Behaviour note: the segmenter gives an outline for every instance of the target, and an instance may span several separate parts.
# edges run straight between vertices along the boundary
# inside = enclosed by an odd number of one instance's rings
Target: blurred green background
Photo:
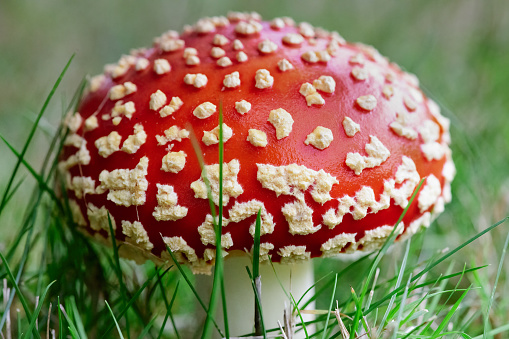
[[[0,133],[18,149],[22,148],[31,125],[57,77],[72,54],[76,56],[41,123],[41,128],[28,151],[28,159],[37,168],[49,140],[77,86],[85,75],[100,73],[105,63],[116,62],[120,55],[135,47],[150,46],[154,37],[169,29],[181,30],[182,26],[194,22],[202,16],[224,15],[230,10],[257,11],[266,19],[282,16],[291,16],[297,21],[306,21],[329,30],[336,30],[349,41],[359,41],[373,45],[381,52],[410,72],[417,74],[425,91],[441,105],[444,114],[452,119],[453,155],[459,172],[453,184],[453,201],[426,234],[424,244],[430,252],[448,246],[454,246],[509,214],[509,71],[509,0],[463,0],[367,1],[298,0],[216,1],[153,0],[147,1],[123,0],[96,1],[30,0],[0,1]],[[492,283],[502,245],[509,227],[505,224],[465,250],[463,259],[470,264],[491,264],[478,283]],[[16,159],[4,144],[0,144],[0,191],[3,191]],[[509,291],[508,273],[504,273],[498,291]],[[17,194],[10,206],[24,205],[24,194]],[[0,231],[9,226],[9,217],[4,216]],[[5,247],[6,233],[0,236],[0,250]],[[508,301],[502,300],[500,310],[509,309]],[[28,178],[22,189],[28,189],[33,182]],[[10,218],[18,218],[14,207]]]

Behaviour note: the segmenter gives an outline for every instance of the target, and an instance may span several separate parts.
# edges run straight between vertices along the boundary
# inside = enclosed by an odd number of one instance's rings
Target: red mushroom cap
[[[65,142],[60,168],[65,172],[73,220],[87,232],[103,238],[109,235],[108,212],[111,216],[118,240],[145,257],[166,257],[165,243],[196,271],[204,271],[213,264],[215,239],[205,185],[190,138],[191,128],[200,142],[214,201],[218,205],[218,116],[221,103],[224,122],[224,173],[223,192],[224,214],[222,246],[230,253],[252,249],[256,213],[262,209],[261,250],[262,260],[270,254],[273,261],[289,262],[338,253],[379,248],[390,233],[421,179],[426,177],[423,187],[404,218],[400,232],[409,235],[428,225],[450,199],[450,184],[455,172],[449,147],[449,121],[441,115],[438,106],[420,90],[416,76],[404,72],[369,46],[347,43],[339,34],[317,29],[306,23],[296,24],[288,17],[263,23],[256,14],[232,13],[227,17],[204,18],[181,34],[171,31],[155,39],[153,48],[135,50],[115,64],[106,66],[104,75],[93,77],[76,113],[67,117],[66,122],[70,132]]]

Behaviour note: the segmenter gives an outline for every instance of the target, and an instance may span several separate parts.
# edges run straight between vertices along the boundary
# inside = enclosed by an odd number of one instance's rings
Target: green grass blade
[[[81,339],[82,338],[87,338],[87,335],[81,318],[78,310],[74,296],[72,296],[66,300],[66,306],[67,310],[71,310],[72,312],[73,317],[72,317],[74,321],[76,329]]]
[[[501,257],[498,268],[497,273],[493,287],[493,288],[489,301],[485,316],[485,323],[483,337],[484,339],[487,338],[487,331],[489,323],[490,315],[490,313],[493,303],[497,286],[503,267],[504,260],[507,248],[509,244],[509,233],[505,241],[503,249],[501,255]]]
[[[124,306],[118,316],[119,321],[123,316],[124,316],[148,285],[153,279],[156,275],[159,275],[159,271],[157,269],[156,271],[151,277],[147,279],[144,283]],[[112,324],[103,333],[101,338],[105,338],[113,328],[114,325]],[[169,271],[171,267],[170,267],[163,272],[163,276]]]
[[[482,231],[478,233],[460,245],[453,249],[449,251],[427,266],[412,278],[412,282],[416,281],[432,269],[453,255],[457,252],[485,234],[491,231],[508,220],[509,217],[507,217],[494,224]],[[368,314],[377,308],[380,304],[388,299],[383,297],[383,299],[373,304],[364,314]],[[397,293],[400,291],[394,291],[390,293]],[[469,270],[465,270],[466,273]]]
[[[409,238],[406,243],[406,247],[405,252],[403,259],[394,290],[396,290],[400,288],[400,287],[405,270],[410,248],[410,239],[412,238]],[[387,321],[387,319],[392,309],[393,303],[394,303],[396,298],[396,294],[394,294],[391,298],[389,304],[380,324],[379,328],[377,332],[377,337],[380,337],[383,329],[385,328]]]
[[[461,297],[457,300],[453,306],[444,318],[440,324],[434,332],[432,336],[433,339],[436,338],[441,337],[440,332],[448,325],[449,321],[452,317],[460,305],[462,301],[470,290],[470,286],[467,290],[462,293]]]
[[[61,306],[60,301],[60,297],[58,296],[57,295],[58,313],[58,317],[59,321],[58,325],[59,331],[59,339],[62,339],[64,335],[63,331],[63,323]]]
[[[178,290],[180,285],[180,280],[178,281],[177,282],[171,301],[168,303],[164,289],[163,289],[161,280],[159,278],[159,282],[162,290],[161,291],[166,308],[166,314],[162,324],[157,338],[161,338],[167,321],[168,317],[171,319],[175,332],[176,336],[180,339],[180,336],[172,315],[172,307],[177,295]]]
[[[22,158],[22,154],[18,153],[12,145],[0,134],[0,138],[3,141],[16,157],[18,157],[20,164],[23,164],[38,183],[41,188],[48,193],[53,200],[57,205],[61,206],[61,203],[54,191],[50,188],[41,176],[35,171],[31,165],[27,163],[25,159]],[[7,192],[3,201],[6,202],[9,195]],[[0,214],[2,210],[0,207]]]
[[[105,301],[105,303],[107,307],[110,312],[115,324],[119,335],[121,339],[124,339],[122,332],[118,323],[112,310],[107,301]]]
[[[334,283],[333,290],[327,314],[326,319],[324,326],[324,330],[323,332],[322,339],[326,339],[326,333],[325,329],[328,327],[330,316],[335,298],[336,287],[337,287],[338,274],[336,274]]]
[[[262,333],[256,333],[254,334],[258,336],[262,335],[264,339],[268,338],[267,337],[267,333],[263,319],[263,317],[262,302],[256,286],[255,279],[248,267],[246,265],[246,270],[249,276],[253,291],[255,299],[255,303],[257,306],[259,311],[260,321],[260,332]]]
[[[396,230],[406,214],[408,210],[413,203],[416,196],[420,190],[426,178],[422,178],[417,187],[414,191],[406,207],[401,214],[399,218],[393,228],[389,236],[377,254],[370,266],[369,272],[365,281],[362,288],[359,300],[361,307],[366,294],[369,288],[370,283],[374,276],[377,268],[382,258],[385,254],[392,243],[393,243],[397,236]],[[353,335],[357,330],[359,323],[359,319],[356,318],[360,315],[358,310],[356,313],[350,333]],[[369,314],[366,310],[365,314]]]
[[[420,272],[412,280],[417,280],[418,279],[428,272],[433,268],[441,263],[453,255],[460,250],[479,238],[485,234],[491,231],[509,219],[509,216],[503,219],[480,232],[452,250],[449,251]]]
[[[223,284],[223,262],[221,241],[222,231],[223,203],[223,154],[224,150],[223,131],[223,125],[222,102],[220,102],[219,109],[219,188],[218,219],[216,224],[216,218],[213,216],[216,239],[216,251],[213,284],[211,294],[209,300],[209,304],[201,338],[205,339],[210,337],[213,326],[212,321],[214,317],[217,305],[218,297],[221,292],[222,301],[226,301],[224,288],[222,288]],[[227,306],[223,304],[223,312],[226,337],[229,337],[229,331],[227,321]],[[210,192],[209,199],[209,204],[213,205],[210,187],[206,188]]]
[[[170,255],[172,259],[173,262],[191,290],[202,308],[206,313],[208,312],[208,308],[200,297],[194,286],[187,275],[183,269],[182,265],[178,262],[174,254],[169,247],[165,243],[167,251]],[[217,330],[221,336],[224,336],[218,325],[214,319],[212,319],[212,321]],[[160,235],[162,237],[163,237],[161,233]]]
[[[34,136],[38,126],[39,122],[47,108],[53,96],[61,82],[71,63],[75,55],[72,55],[68,61],[62,72],[61,72],[48,96],[45,101],[34,123],[26,141],[16,163],[15,167],[8,181],[4,194],[0,203],[0,214],[5,206],[7,197],[8,197],[10,190],[20,166],[23,161],[29,146]]]
[[[398,330],[400,327],[401,321],[402,319],[406,301],[408,295],[409,287],[411,283],[411,273],[410,275],[405,286],[404,292],[401,299],[399,307],[398,316],[397,314],[395,325],[394,327],[395,329],[392,335],[392,339],[396,339],[397,337]]]
[[[28,306],[28,304],[23,294],[18,285],[17,281],[13,275],[11,270],[7,261],[1,252],[0,253],[0,259],[1,257],[3,263],[9,279],[14,288],[15,288],[16,292],[25,312],[26,316],[30,319],[32,318],[32,315]],[[32,332],[36,338],[40,338],[40,336],[36,329],[34,328]]]
[[[115,267],[114,267],[120,287],[120,294],[122,298],[122,302],[125,309],[128,303],[126,293],[126,287],[123,281],[122,271],[119,258],[118,249],[116,245],[116,238],[112,223],[110,214],[108,212],[108,221],[113,250]],[[128,313],[125,314],[127,336],[130,338],[130,327]],[[108,307],[109,309],[109,304]]]
[[[27,339],[31,337],[31,332],[35,331],[34,330],[38,332],[38,330],[36,327],[36,322],[43,306],[46,295],[51,286],[56,282],[52,281],[47,287],[39,300],[38,304],[31,318],[28,330],[25,334],[24,338]]]
[[[72,338],[77,338],[81,339],[79,335],[79,333],[76,327],[73,322],[67,314],[65,310],[63,305],[59,303],[59,309],[64,316],[67,321],[69,325],[68,328],[71,334]]]
[[[150,331],[153,326],[155,321],[157,318],[157,316],[154,316],[149,322],[143,329],[141,333],[139,335],[137,339],[142,339],[147,338]]]

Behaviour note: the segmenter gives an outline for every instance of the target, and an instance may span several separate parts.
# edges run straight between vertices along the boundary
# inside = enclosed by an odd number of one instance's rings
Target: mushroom
[[[223,115],[224,168],[222,197],[224,212],[221,244],[227,259],[252,252],[256,214],[261,211],[260,260],[289,266],[294,272],[292,286],[293,292],[305,290],[312,284],[311,258],[378,249],[388,237],[421,179],[425,182],[397,231],[401,236],[409,236],[428,226],[451,198],[450,185],[455,173],[450,150],[449,120],[441,115],[438,106],[420,90],[417,78],[383,57],[371,46],[347,43],[338,33],[315,29],[309,24],[296,25],[287,18],[264,22],[256,14],[232,13],[227,17],[203,18],[182,33],[170,31],[155,39],[152,47],[135,50],[114,64],[106,66],[104,74],[92,77],[76,113],[69,115],[65,122],[69,130],[61,156],[60,168],[65,175],[70,208],[75,222],[86,233],[102,239],[109,237],[109,216],[123,255],[140,260],[169,260],[166,245],[175,253],[177,259],[196,273],[209,273],[214,261],[215,238],[205,182],[191,140],[193,134],[199,139],[214,204],[219,205],[219,113]],[[271,305],[280,320],[280,305]],[[311,279],[296,277],[298,270]],[[272,327],[276,319],[266,316]],[[252,324],[248,322],[246,332],[252,331]]]

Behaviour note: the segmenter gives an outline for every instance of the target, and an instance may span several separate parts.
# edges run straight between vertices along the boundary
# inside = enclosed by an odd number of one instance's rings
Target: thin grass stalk
[[[490,312],[494,301],[495,295],[496,290],[498,283],[502,270],[507,248],[509,244],[509,234],[508,232],[503,248],[497,272],[489,302],[486,312],[485,317],[483,336],[483,339],[487,339],[487,330],[489,327]]]
[[[253,268],[254,288],[255,298],[261,302],[255,302],[254,308],[254,313],[255,335],[262,335],[266,336],[265,328],[263,319],[263,315],[261,299],[261,288],[262,284],[261,277],[259,272],[260,250],[261,219],[261,209],[259,209],[256,219],[255,226],[255,234],[253,247],[252,270]]]
[[[39,122],[46,110],[52,98],[60,84],[72,61],[75,55],[73,54],[68,61],[62,72],[61,72],[48,96],[47,97],[34,123],[27,139],[19,156],[13,171],[7,185],[1,200],[0,205],[0,214],[5,207],[6,198],[7,198],[15,177],[18,171],[20,166],[23,161],[29,146],[34,136],[38,126]]]
[[[326,330],[328,326],[331,312],[335,297],[335,295],[337,284],[338,275],[336,273],[334,283],[333,290],[328,310],[324,327],[324,331],[322,337],[322,339],[326,339],[325,334],[326,336]]]

